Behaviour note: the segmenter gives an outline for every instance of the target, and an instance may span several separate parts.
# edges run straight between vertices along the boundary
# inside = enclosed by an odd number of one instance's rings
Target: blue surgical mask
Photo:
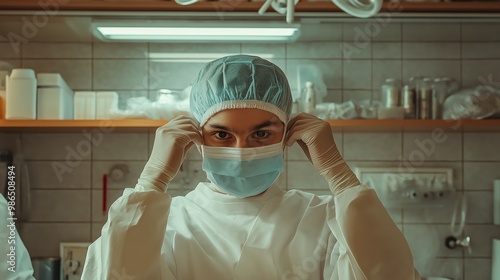
[[[284,169],[283,142],[279,143],[255,148],[237,148],[225,147],[201,146],[203,160],[202,167],[207,174],[209,180],[214,184],[222,191],[226,193],[240,198],[244,198],[257,195],[265,191],[272,185],[279,175]]]

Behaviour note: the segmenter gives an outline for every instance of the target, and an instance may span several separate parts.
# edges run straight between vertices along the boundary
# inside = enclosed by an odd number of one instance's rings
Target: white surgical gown
[[[242,199],[212,191],[208,183],[200,183],[195,189],[184,197],[172,198],[167,194],[151,190],[144,190],[141,186],[125,189],[124,194],[110,207],[108,221],[102,229],[102,235],[89,248],[82,279],[156,279],[217,279],[266,280],[270,279],[399,280],[416,280],[421,278],[414,269],[412,255],[405,239],[390,217],[373,190],[361,185],[347,190],[336,196],[320,196],[297,190],[283,191],[275,185],[260,196]]]

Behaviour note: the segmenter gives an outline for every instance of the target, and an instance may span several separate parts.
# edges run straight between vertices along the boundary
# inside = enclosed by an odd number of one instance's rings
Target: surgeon
[[[82,279],[217,279],[267,280],[274,279],[397,280],[415,280],[420,278],[414,267],[411,252],[405,239],[386,211],[374,191],[361,184],[342,158],[335,144],[329,123],[304,113],[290,119],[292,99],[289,84],[282,70],[270,62],[256,56],[234,55],[216,59],[203,67],[192,87],[190,104],[193,117],[178,117],[157,129],[152,153],[135,187],[126,189],[121,197],[110,207],[108,220],[102,230],[101,235],[89,248]],[[320,196],[298,190],[283,191],[276,183],[277,176],[284,171],[284,150],[297,142],[320,175],[328,182],[331,195]],[[194,146],[201,152],[203,168],[210,182],[200,182],[195,189],[183,197],[172,198],[168,193],[169,182],[175,177],[189,149]]]

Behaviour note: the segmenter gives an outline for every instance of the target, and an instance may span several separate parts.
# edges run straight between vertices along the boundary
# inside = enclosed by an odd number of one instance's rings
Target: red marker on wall
[[[107,210],[107,176],[105,173],[102,178],[102,191],[103,189],[102,198],[102,207],[103,215]]]

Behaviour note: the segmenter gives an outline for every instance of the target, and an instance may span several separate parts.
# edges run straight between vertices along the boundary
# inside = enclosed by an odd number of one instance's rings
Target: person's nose
[[[239,137],[235,140],[237,140],[234,147],[237,148],[246,148],[251,147],[248,142],[246,138],[240,137]]]

